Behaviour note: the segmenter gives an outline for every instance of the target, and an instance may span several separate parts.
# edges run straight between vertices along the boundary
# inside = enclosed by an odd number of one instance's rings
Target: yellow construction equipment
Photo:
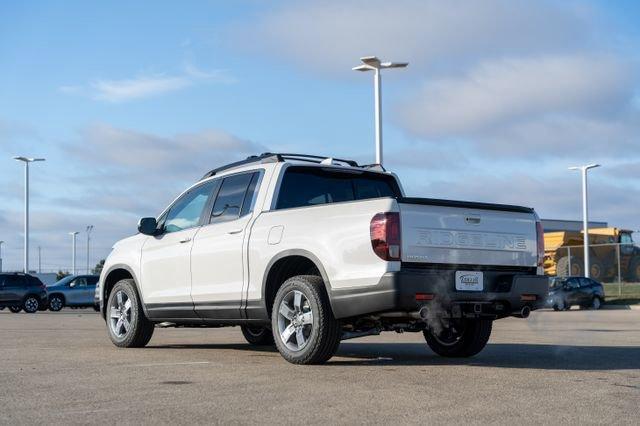
[[[590,277],[599,281],[608,281],[617,280],[619,273],[621,279],[640,283],[640,248],[633,245],[632,231],[623,229],[609,227],[589,229],[589,243]],[[545,246],[545,255],[544,262],[545,274],[553,276],[584,276],[584,231],[557,231],[544,233]],[[620,261],[618,266],[618,249]]]

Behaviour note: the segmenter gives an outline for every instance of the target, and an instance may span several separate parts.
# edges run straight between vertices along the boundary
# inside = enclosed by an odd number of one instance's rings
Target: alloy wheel
[[[112,333],[119,339],[125,337],[131,328],[132,312],[131,307],[132,303],[131,300],[125,292],[121,290],[118,290],[115,296],[112,300],[112,303],[109,312],[109,322]]]
[[[52,311],[59,311],[62,309],[63,303],[60,297],[56,296],[55,296],[49,301],[49,306]]]
[[[24,307],[25,311],[29,313],[33,313],[37,311],[39,307],[39,303],[37,299],[33,297],[30,297],[26,299],[24,303]]]
[[[313,314],[308,298],[300,291],[294,290],[287,293],[280,303],[278,314],[278,333],[283,344],[290,350],[296,352],[302,350],[307,344],[313,332]]]

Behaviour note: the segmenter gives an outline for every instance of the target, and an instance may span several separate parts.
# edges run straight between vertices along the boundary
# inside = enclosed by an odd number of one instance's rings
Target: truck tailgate
[[[401,258],[403,262],[432,264],[502,266],[521,267],[535,267],[537,263],[536,232],[536,217],[533,210],[524,207],[490,204],[416,198],[403,198],[398,200],[400,212],[401,232],[402,239]]]

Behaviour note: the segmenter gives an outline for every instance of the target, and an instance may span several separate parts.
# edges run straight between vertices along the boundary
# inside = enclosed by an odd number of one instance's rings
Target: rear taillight
[[[399,213],[379,213],[374,216],[370,223],[370,234],[373,251],[382,259],[388,261],[399,261],[401,256],[401,249],[400,218]]]
[[[536,223],[537,243],[537,247],[538,267],[543,267],[545,251],[544,242],[544,232],[543,227],[541,221],[537,220]]]

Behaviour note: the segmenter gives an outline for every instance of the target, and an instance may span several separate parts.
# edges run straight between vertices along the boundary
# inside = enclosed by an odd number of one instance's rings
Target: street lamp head
[[[74,236],[80,233],[77,231],[73,231],[75,232],[69,232],[69,235]]]
[[[408,66],[408,62],[383,62],[380,67],[383,68],[404,68]]]
[[[594,168],[602,166],[598,164],[590,164],[588,165],[578,166],[574,166],[567,168],[570,170],[588,170]]]
[[[408,62],[381,62],[380,59],[375,56],[368,56],[360,58],[360,59],[363,64],[352,68],[353,71],[359,71],[364,72],[368,71],[384,69],[393,68],[404,68],[408,66]]]
[[[380,59],[375,56],[368,56],[364,57],[361,57],[360,60],[365,64],[371,66],[375,68],[379,67],[381,64]]]
[[[25,162],[25,163],[41,161],[45,161],[45,159],[43,158],[33,158],[21,156],[14,156],[13,159],[19,161]]]
[[[377,68],[364,64],[352,68],[353,71],[358,71],[363,72],[375,70]]]

